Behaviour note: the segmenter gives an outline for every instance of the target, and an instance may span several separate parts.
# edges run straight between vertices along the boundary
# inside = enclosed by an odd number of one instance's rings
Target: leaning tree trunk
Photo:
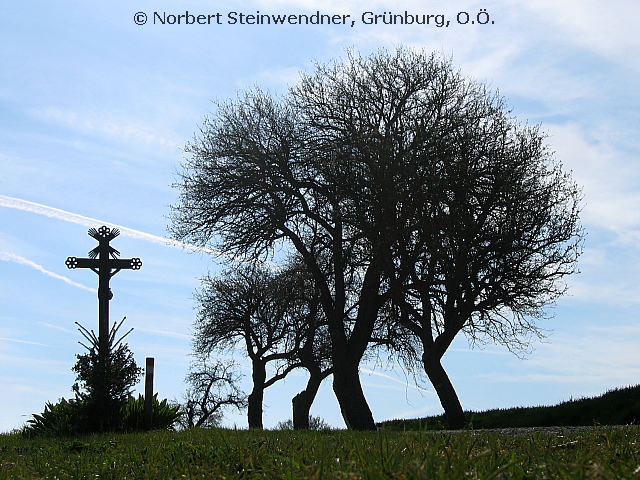
[[[424,353],[423,358],[424,369],[427,375],[434,387],[444,410],[448,425],[450,429],[462,429],[466,424],[466,422],[463,410],[457,395],[453,386],[441,363],[439,358],[431,359]]]
[[[305,389],[299,393],[292,399],[293,415],[293,425],[294,429],[309,429],[309,422],[311,406],[316,396],[322,381],[328,375],[324,375],[318,371],[319,372],[310,372],[310,376]]]
[[[252,372],[253,388],[251,393],[248,397],[247,411],[248,419],[248,427],[250,428],[263,429],[263,420],[262,416],[263,412],[263,403],[266,378],[266,368],[263,362],[254,360],[252,364]]]
[[[380,306],[378,292],[380,284],[380,271],[372,264],[367,271],[360,294],[360,301],[357,319],[348,340],[345,334],[342,315],[338,322],[329,324],[332,346],[333,390],[339,404],[344,421],[349,429],[358,430],[376,430],[375,422],[362,388],[359,372],[360,362],[368,346]]]
[[[362,389],[359,373],[359,362],[335,362],[334,356],[333,377],[333,389],[339,404],[344,421],[349,429],[358,430],[375,430],[376,428],[372,413],[367,402]]]
[[[365,397],[362,387],[359,372],[359,365],[370,338],[370,329],[363,328],[356,325],[351,333],[351,338],[347,341],[341,321],[336,327],[330,324],[330,331],[332,342],[332,356],[333,390],[340,407],[341,413],[347,427],[354,430],[375,430],[376,428],[372,413]]]

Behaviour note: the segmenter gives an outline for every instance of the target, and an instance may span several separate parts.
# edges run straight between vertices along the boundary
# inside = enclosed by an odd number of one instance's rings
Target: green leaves
[[[145,414],[144,407],[145,401],[144,396],[140,395],[136,398],[130,397],[122,407],[120,411],[121,430],[130,432],[143,430]],[[152,422],[151,429],[171,429],[178,420],[181,415],[180,406],[172,404],[166,399],[159,401],[155,393],[152,403]]]
[[[62,397],[57,404],[53,404],[48,401],[42,414],[34,414],[32,419],[27,420],[27,424],[23,430],[23,434],[29,438],[37,436],[57,437],[70,436],[78,433],[80,429],[82,422],[81,404],[75,400],[66,400]]]

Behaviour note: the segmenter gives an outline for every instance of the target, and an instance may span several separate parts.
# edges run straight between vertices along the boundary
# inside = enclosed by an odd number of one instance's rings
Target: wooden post
[[[145,396],[144,411],[145,429],[150,430],[152,426],[153,414],[153,390],[154,368],[154,357],[147,357],[146,360],[145,385]]]

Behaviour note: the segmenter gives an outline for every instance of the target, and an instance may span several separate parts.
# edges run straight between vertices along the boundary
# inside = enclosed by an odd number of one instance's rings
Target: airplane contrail
[[[24,344],[40,346],[46,347],[53,348],[53,346],[40,343],[21,340],[15,339],[10,338],[0,337],[0,340]]]
[[[76,282],[66,277],[45,269],[44,267],[32,261],[20,256],[8,252],[0,251],[0,260],[4,261],[8,261],[27,266],[39,271],[44,274],[63,281],[71,285],[88,291],[95,292],[95,288],[91,288]]]
[[[393,381],[401,384],[407,387],[413,388],[421,392],[428,393],[428,394],[437,396],[437,393],[424,389],[417,385],[413,385],[407,382],[405,382],[399,379],[386,374],[365,368],[361,368],[360,371],[367,374],[379,376]],[[477,410],[477,408],[466,403],[460,402],[464,405],[474,410]]]
[[[207,253],[219,256],[223,256],[222,252],[206,247],[201,247],[165,238],[137,230],[92,218],[73,213],[60,209],[17,198],[0,195],[0,207],[12,208],[61,220],[90,227],[94,227],[97,225],[108,225],[119,229],[122,235],[132,238],[148,241],[158,244],[168,246],[201,251]]]
[[[399,379],[383,373],[369,369],[365,368],[361,368],[360,371],[368,374],[382,377],[404,385],[406,387],[413,388],[421,392],[427,393],[433,395],[437,395],[436,393],[425,389],[417,385],[413,385],[407,382],[403,381]]]
[[[0,207],[11,208],[41,215],[56,219],[90,227],[96,227],[96,225],[106,225],[119,229],[122,235],[132,238],[147,241],[166,246],[198,251],[206,253],[229,260],[252,264],[257,263],[272,269],[277,269],[277,266],[268,261],[265,261],[237,258],[212,248],[198,246],[158,236],[123,226],[77,214],[53,207],[25,200],[7,196],[0,195]]]

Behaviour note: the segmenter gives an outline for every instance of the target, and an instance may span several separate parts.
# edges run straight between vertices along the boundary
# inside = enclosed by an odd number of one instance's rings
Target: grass
[[[640,385],[611,390],[598,397],[574,399],[552,406],[524,407],[488,410],[481,412],[465,412],[467,423],[475,429],[490,428],[530,427],[549,426],[576,426],[640,424]],[[442,429],[446,427],[446,421],[443,415],[418,419],[402,420],[393,420],[382,423],[386,429],[395,430]]]
[[[472,429],[456,432],[442,431],[443,419],[439,417],[385,422],[380,432],[358,432],[338,430],[316,431],[269,431],[214,429],[194,429],[177,432],[165,431],[125,434],[107,434],[72,438],[27,437],[18,433],[0,435],[0,479],[184,479],[207,478],[236,479],[548,479],[640,479],[640,425],[640,385],[608,392],[599,397],[574,400],[552,407],[520,408],[467,413]],[[565,434],[539,431],[517,436],[477,429],[556,425],[595,425],[601,426]],[[603,425],[633,423],[623,427]]]
[[[640,478],[640,426],[607,427],[561,436],[540,432],[524,436],[504,436],[486,431],[441,432],[437,431],[377,432],[327,431],[268,431],[209,429],[196,429],[177,432],[159,431],[136,434],[108,434],[70,439],[25,438],[18,434],[0,435],[0,479],[181,479],[185,478],[268,479],[477,479],[503,479],[584,478],[589,479]]]

